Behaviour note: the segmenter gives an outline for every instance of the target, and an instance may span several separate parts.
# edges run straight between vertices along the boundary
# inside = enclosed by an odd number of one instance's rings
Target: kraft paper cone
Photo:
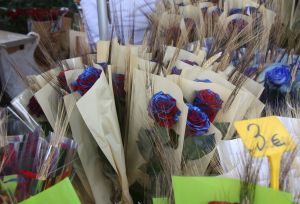
[[[209,89],[216,93],[220,95],[220,96],[223,101],[223,106],[229,98],[230,95],[232,90],[226,88],[218,84],[214,83],[195,82],[190,80],[184,79],[176,75],[169,75],[168,78],[177,84],[181,89],[187,101],[192,101],[194,100],[194,96],[196,89],[197,91],[202,90]],[[239,100],[235,100],[233,104],[228,111],[225,112],[225,113],[220,110],[216,118],[217,123],[218,122],[231,122],[235,116],[233,113],[236,113],[238,110],[238,108],[241,108],[242,104],[239,104]]]
[[[123,198],[123,203],[132,203],[132,201],[129,193],[125,162],[124,152],[118,120],[116,110],[113,93],[107,82],[106,76],[102,73],[100,77],[90,90],[77,102],[77,106],[82,117],[97,143],[119,177],[119,181],[122,188]]]
[[[204,135],[209,135],[214,134],[215,141],[215,145],[213,149],[207,154],[201,158],[196,160],[188,160],[184,169],[184,175],[187,176],[196,176],[205,175],[205,170],[206,172],[207,168],[215,155],[217,148],[218,144],[221,142],[222,136],[221,132],[212,124],[211,125],[208,132]]]
[[[98,41],[97,44],[97,63],[108,62],[109,58],[110,45],[110,41]]]
[[[77,69],[83,69],[84,67],[83,60],[82,62],[82,57],[73,57],[75,58],[66,59],[62,61],[64,69],[64,70],[68,70],[72,69],[70,70]]]
[[[48,121],[53,129],[55,128],[55,123],[57,115],[58,102],[60,97],[59,94],[55,88],[49,83],[48,84],[44,86],[44,87],[34,94],[44,113]]]
[[[173,82],[177,83],[177,85],[181,88],[183,95],[183,97],[188,101],[186,102],[192,103],[194,99],[195,90],[196,91],[197,91],[205,89],[210,89],[215,92],[219,94],[222,99],[223,100],[227,100],[231,92],[216,84],[212,83],[207,83],[195,82],[184,79],[182,79],[177,76],[172,75],[174,76],[168,76]],[[215,141],[215,145],[213,149],[206,155],[199,159],[191,161],[187,160],[185,171],[185,175],[204,175],[205,172],[210,162],[214,156],[215,150],[216,152],[216,147],[221,140],[222,139],[222,135],[220,131],[212,124],[210,125],[209,131],[204,135],[209,135],[214,134]]]
[[[68,113],[73,137],[78,145],[78,154],[80,158],[83,167],[89,183],[92,190],[94,199],[97,204],[110,204],[111,202],[110,198],[112,195],[111,189],[112,189],[110,181],[104,176],[102,172],[103,170],[103,166],[102,162],[99,158],[98,146],[95,142],[90,132],[78,110],[76,105],[72,111],[67,108]],[[71,94],[64,97],[65,106],[68,107],[72,104],[74,104],[74,100],[77,100],[81,97],[75,93],[76,94]]]
[[[29,83],[30,88],[33,92],[37,92],[38,91],[42,88],[50,81],[56,78],[58,75],[60,71],[59,67],[54,69],[52,69],[39,75],[33,75],[27,76],[27,79]]]
[[[206,54],[203,52],[200,54],[196,55],[190,52],[184,50],[180,50],[177,58],[175,59],[180,60],[188,60],[196,62],[197,62],[200,66],[205,58]],[[172,60],[178,48],[174,47],[168,46],[163,60],[164,64],[167,64],[168,62],[168,61]]]
[[[242,87],[239,91],[234,100],[229,108],[226,112],[220,111],[215,121],[222,122],[229,122],[231,123],[228,130],[227,134],[224,138],[231,138],[234,133],[234,128],[232,122],[234,121],[243,119],[249,108],[254,106],[255,104],[259,103],[257,97],[256,97],[246,89]],[[220,74],[214,72],[210,70],[203,70],[203,71],[195,69],[182,70],[181,77],[191,80],[200,79],[208,79],[214,83],[218,85],[218,87],[215,92],[219,94],[225,103],[228,98],[222,98],[222,92],[224,93],[224,91],[220,91],[226,89],[230,91],[230,95],[235,88],[235,86],[228,81]],[[195,82],[200,83],[206,88],[211,89],[213,83],[207,83]],[[178,76],[172,76],[167,77],[176,77],[178,81]]]
[[[174,157],[177,163],[173,165],[180,165],[182,153],[184,138],[186,122],[187,112],[188,114],[188,108],[183,101],[183,96],[181,91],[179,87],[175,84],[163,77],[155,75],[147,74],[146,72],[138,70],[134,70],[133,83],[132,97],[131,104],[131,113],[127,146],[127,168],[129,183],[131,184],[140,179],[144,180],[146,175],[143,174],[139,169],[140,166],[145,163],[145,161],[139,151],[137,144],[139,130],[142,128],[151,128],[154,123],[153,119],[149,117],[147,109],[149,101],[152,95],[160,91],[162,91],[167,94],[169,94],[176,99],[176,105],[181,110],[181,114],[177,123],[173,128],[175,132],[179,135],[178,144],[178,148],[174,152]],[[146,82],[147,78],[146,75],[151,78],[153,89],[153,93],[149,92],[150,90],[146,88]],[[177,166],[176,168],[181,168]]]

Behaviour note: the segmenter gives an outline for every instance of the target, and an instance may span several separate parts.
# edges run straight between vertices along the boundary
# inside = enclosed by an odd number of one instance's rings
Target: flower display
[[[194,100],[193,105],[196,106],[206,113],[210,121],[213,122],[218,112],[222,107],[223,102],[219,95],[216,93],[208,89],[203,90],[197,91],[196,91]]]
[[[189,109],[188,112],[186,128],[186,135],[189,136],[200,136],[206,133],[208,130],[210,126],[210,122],[208,117],[201,109],[196,106],[194,106],[191,104],[187,104]]]
[[[101,71],[102,70],[91,67],[89,67],[85,69],[81,75],[80,74],[76,81],[74,81],[71,85],[73,91],[77,91],[78,92],[83,96],[94,84],[100,77],[101,73]]]
[[[148,106],[148,110],[149,114],[159,125],[163,127],[167,127],[171,128],[179,119],[181,112],[176,105],[176,101],[173,97],[168,94],[166,94],[161,91],[153,95]]]
[[[199,2],[193,1],[157,1],[152,9],[151,2],[145,1],[148,8],[141,13],[148,19],[144,22],[132,15],[128,18],[112,18],[110,24],[112,28],[110,38],[94,40],[93,30],[98,31],[87,19],[81,19],[82,13],[87,14],[84,3],[78,4],[79,14],[66,16],[67,9],[9,8],[3,12],[16,20],[23,15],[29,18],[29,26],[38,32],[36,20],[42,20],[41,25],[46,25],[50,35],[40,37],[50,42],[62,41],[64,45],[42,50],[53,54],[64,48],[84,48],[70,50],[71,59],[52,57],[57,66],[50,62],[41,64],[33,71],[48,71],[43,74],[26,71],[22,63],[14,71],[19,75],[24,68],[26,90],[19,94],[10,93],[14,86],[15,80],[2,80],[5,91],[10,96],[12,108],[0,106],[0,132],[4,137],[0,140],[2,164],[2,184],[17,186],[12,194],[18,203],[43,191],[71,175],[81,201],[64,203],[155,203],[159,201],[195,204],[201,203],[220,204],[237,204],[234,202],[263,203],[296,203],[298,198],[297,182],[289,182],[292,175],[282,178],[284,172],[296,172],[297,161],[285,161],[287,157],[300,158],[292,148],[297,148],[296,143],[284,153],[273,155],[284,168],[271,168],[268,158],[259,159],[251,150],[266,148],[272,145],[279,148],[290,140],[289,135],[281,139],[278,125],[267,125],[273,118],[290,132],[291,125],[298,126],[292,122],[299,119],[300,81],[300,39],[299,35],[300,3],[284,5],[276,1],[241,2],[237,0],[209,0]],[[67,64],[78,70],[57,72],[58,66]],[[74,31],[69,42],[64,40],[70,25]],[[282,14],[288,14],[293,7],[294,19]],[[254,147],[248,144],[253,140],[260,142]],[[31,98],[28,107],[23,101]],[[55,77],[46,77],[52,73],[56,73]],[[120,8],[110,4],[113,10]],[[246,132],[251,140],[245,140]],[[292,184],[285,189],[285,183]]]

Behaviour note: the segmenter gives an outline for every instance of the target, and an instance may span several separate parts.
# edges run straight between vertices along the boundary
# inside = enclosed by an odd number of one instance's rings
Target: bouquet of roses
[[[78,139],[82,138],[83,134],[87,134],[84,132],[90,132],[92,139],[89,143],[84,143],[89,144],[94,140],[98,145],[102,156],[106,159],[102,159],[102,165],[104,169],[102,173],[112,183],[101,181],[101,186],[97,185],[108,190],[101,190],[102,194],[102,198],[97,191],[94,191],[94,195],[100,199],[107,198],[109,200],[128,202],[130,202],[131,198],[129,194],[127,180],[124,155],[122,140],[119,128],[112,87],[108,83],[108,78],[111,84],[112,79],[111,78],[110,67],[105,69],[98,65],[95,66],[99,68],[89,67],[85,69],[76,69],[65,72],[66,80],[70,90],[77,92],[80,96],[76,94],[70,94],[77,97],[76,107],[74,113],[70,113],[71,115],[75,114],[76,115],[80,114],[80,117],[74,118],[74,120],[71,124],[71,128],[81,128],[86,131],[78,131],[80,132],[75,134]],[[73,97],[70,96],[65,96],[65,100],[66,106]],[[81,126],[77,127],[80,122]],[[99,153],[95,152],[95,156]]]
[[[127,167],[128,177],[132,192],[140,192],[140,187],[144,185],[149,193],[155,189],[151,189],[161,174],[164,178],[165,169],[169,173],[176,174],[180,174],[181,161],[184,138],[186,119],[188,108],[184,103],[182,93],[179,87],[170,81],[162,77],[154,75],[147,76],[146,72],[138,70],[134,70],[131,106],[130,112],[130,120],[127,147]],[[167,185],[166,189],[170,190]],[[166,160],[162,160],[163,156]],[[169,180],[168,176],[166,179]]]
[[[18,114],[9,109],[6,112],[5,109],[1,109],[1,175],[5,182],[4,185],[15,185],[16,187],[10,190],[12,198],[19,202],[48,188],[67,177],[71,176],[73,172],[72,162],[75,158],[77,145],[73,140],[60,135],[65,135],[65,130],[62,126],[64,124],[57,124],[53,133],[52,131],[46,139],[44,133],[39,126],[33,131],[30,130],[30,123],[29,125],[18,116]],[[57,118],[60,119],[64,122],[64,118]]]
[[[33,132],[43,121],[49,122],[52,132],[47,139],[33,139],[35,143],[42,144],[34,150],[38,158],[37,165],[41,171],[39,178],[47,178],[45,186],[51,186],[59,176],[70,175],[72,168],[69,164],[64,169],[53,172],[56,167],[61,167],[57,159],[61,155],[66,164],[75,154],[72,141],[61,136],[72,135],[78,146],[77,151],[81,164],[74,162],[73,166],[89,197],[97,203],[150,203],[153,197],[167,197],[170,203],[183,203],[178,187],[181,176],[218,176],[214,178],[200,178],[200,187],[205,193],[193,196],[204,199],[192,199],[190,195],[188,201],[211,202],[212,193],[203,187],[204,182],[215,188],[208,180],[218,181],[231,189],[234,195],[227,201],[236,202],[254,201],[253,195],[261,195],[252,188],[262,189],[256,183],[269,186],[270,173],[265,159],[255,159],[252,154],[246,153],[245,146],[238,137],[234,124],[237,120],[256,118],[274,113],[296,117],[298,113],[298,69],[299,63],[297,47],[292,45],[292,39],[298,39],[296,33],[293,38],[287,40],[281,32],[277,39],[273,32],[276,26],[285,29],[293,26],[283,24],[291,20],[275,9],[282,9],[277,2],[228,0],[203,2],[178,1],[158,2],[153,12],[148,15],[150,24],[142,45],[119,44],[121,37],[97,42],[97,54],[78,57],[67,59],[62,61],[59,67],[42,74],[29,77],[31,90],[27,90],[12,102],[16,110],[24,113],[21,118],[28,123]],[[297,157],[297,152],[286,154],[286,168],[282,172],[280,190],[287,190],[297,196],[297,189],[290,178],[295,174],[298,163],[289,161]],[[73,150],[65,152],[56,148],[61,143]],[[242,181],[239,186],[236,181],[219,178],[219,176],[238,178]],[[21,162],[21,168],[36,174],[35,170]],[[16,166],[13,162],[5,169],[8,173]],[[73,51],[87,51],[79,46],[75,46]],[[65,112],[60,110],[62,97],[64,101]],[[291,120],[280,121],[298,127]],[[66,114],[69,120],[63,120],[57,117]],[[22,137],[15,137],[11,140],[24,141]],[[283,49],[281,42],[286,42],[287,48]],[[292,188],[288,187],[288,182],[292,182]],[[288,132],[298,135],[289,128]],[[65,131],[69,124],[71,131]],[[33,188],[35,183],[31,182],[29,186]],[[46,159],[43,153],[47,149]],[[262,188],[266,191],[270,193],[270,189]],[[17,141],[13,147],[18,148]],[[114,29],[119,31],[116,24]]]

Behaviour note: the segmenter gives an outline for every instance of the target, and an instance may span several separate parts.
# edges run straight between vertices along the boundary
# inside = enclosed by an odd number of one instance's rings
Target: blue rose
[[[240,8],[234,8],[230,9],[230,10],[228,14],[230,16],[231,15],[238,14],[242,13],[243,10]]]
[[[205,134],[208,130],[210,126],[210,122],[208,117],[201,109],[196,106],[194,106],[191,104],[187,104],[188,106],[188,113],[186,127],[186,136],[200,136]]]
[[[287,66],[282,64],[281,66],[277,66],[270,70],[266,72],[265,78],[265,82],[269,85],[271,85],[279,87],[283,85],[289,85],[291,81],[291,75],[288,64]]]
[[[179,69],[175,66],[174,66],[171,71],[171,74],[177,75],[181,75],[182,71],[183,70]]]
[[[208,83],[212,83],[213,82],[208,79],[194,79],[196,80],[192,80],[196,82]]]
[[[170,128],[174,125],[176,124],[179,119],[181,112],[176,105],[176,99],[171,96],[160,91],[160,92],[157,93],[153,95],[148,106],[148,111],[150,116],[162,127],[166,127]]]
[[[72,82],[71,86],[73,91],[77,91],[78,92],[83,96],[94,84],[100,77],[102,71],[100,69],[92,68],[94,67],[89,67],[85,69],[82,74],[80,74],[76,81]]]

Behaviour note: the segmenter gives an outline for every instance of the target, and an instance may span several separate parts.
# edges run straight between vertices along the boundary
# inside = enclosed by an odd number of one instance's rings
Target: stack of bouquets
[[[243,160],[243,157],[230,157],[230,154],[243,154],[241,141],[233,139],[238,136],[233,125],[234,121],[260,117],[271,93],[276,95],[296,90],[298,86],[296,70],[298,58],[293,52],[289,53],[274,45],[275,49],[270,45],[273,26],[276,24],[274,11],[269,10],[263,2],[228,0],[221,9],[215,1],[198,3],[193,5],[185,3],[157,4],[157,8],[152,14],[152,23],[142,46],[119,44],[117,39],[97,42],[97,55],[95,59],[91,56],[86,57],[86,61],[81,57],[64,60],[62,68],[53,69],[40,75],[27,77],[31,87],[11,102],[19,116],[28,124],[32,135],[39,134],[37,127],[41,125],[48,130],[57,130],[58,123],[57,116],[61,116],[60,101],[64,103],[67,117],[66,124],[71,128],[69,133],[78,145],[77,151],[84,174],[80,178],[89,195],[95,203],[150,203],[153,197],[166,197],[172,202],[175,189],[172,188],[172,176],[226,176],[248,181],[246,165],[238,165],[233,160]],[[269,186],[269,172],[260,175],[258,183]],[[32,114],[21,114],[27,111]],[[259,166],[256,161],[252,165]]]
[[[58,136],[56,131],[45,133],[41,126],[33,127],[31,121],[25,121],[14,109],[7,107],[9,108],[1,108],[1,145],[0,149],[1,153],[1,190],[3,194],[1,197],[1,203],[15,203],[23,201],[38,194],[46,189],[50,188],[58,183],[68,177],[72,177],[74,173],[72,162],[75,158],[77,149],[77,144],[72,139],[62,136]],[[24,112],[23,112],[23,114],[29,114]]]
[[[113,89],[122,91],[122,84],[113,87],[112,81],[121,76],[112,75],[111,68],[106,62],[95,64],[95,55],[87,55],[87,56],[68,59],[62,61],[63,67],[50,70],[39,75],[28,76],[29,88],[17,97],[12,100],[12,105],[18,113],[25,112],[22,116],[30,125],[33,128],[41,126],[47,130],[60,130],[59,122],[64,128],[71,127],[64,133],[71,136],[78,145],[77,151],[80,162],[70,161],[70,165],[77,166],[76,172],[88,195],[82,195],[89,197],[91,202],[102,203],[121,202],[128,203],[132,202],[129,194],[124,155],[123,144],[117,114]],[[65,117],[64,121],[57,117]],[[60,111],[64,108],[64,112]]]
[[[152,196],[165,197],[172,197],[172,176],[177,175],[187,176],[220,175],[233,177],[249,182],[258,183],[269,186],[269,171],[263,167],[260,180],[247,180],[250,173],[256,172],[258,168],[252,168],[252,172],[243,165],[234,169],[225,168],[222,161],[222,149],[218,147],[221,141],[231,141],[238,136],[233,125],[234,121],[260,117],[266,114],[264,110],[265,104],[270,105],[270,101],[266,100],[273,94],[286,93],[296,86],[293,81],[298,65],[298,58],[294,53],[279,49],[278,44],[273,45],[272,32],[278,16],[274,11],[267,9],[263,2],[255,3],[251,1],[225,1],[223,9],[211,2],[202,2],[195,5],[190,5],[183,3],[172,6],[168,5],[163,5],[152,14],[153,21],[143,47],[117,45],[117,41],[112,41],[112,49],[111,62],[113,69],[113,73],[123,73],[125,77],[125,84],[128,129],[125,133],[125,141],[127,172],[131,195],[135,202],[142,202]],[[232,146],[227,145],[227,149],[241,149],[242,142]],[[239,158],[230,158],[240,161],[244,159],[245,154],[244,149],[237,154],[244,154]],[[248,159],[247,164],[259,167],[258,162]],[[279,58],[281,64],[277,64]]]

